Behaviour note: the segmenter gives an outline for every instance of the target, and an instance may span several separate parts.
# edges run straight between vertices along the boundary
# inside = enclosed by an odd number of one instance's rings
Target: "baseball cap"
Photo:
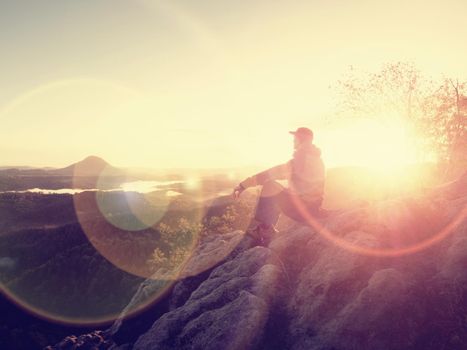
[[[296,129],[298,130],[288,132],[300,138],[304,138],[304,139],[308,138],[312,139],[313,137],[313,131],[308,128],[304,127],[300,127]]]

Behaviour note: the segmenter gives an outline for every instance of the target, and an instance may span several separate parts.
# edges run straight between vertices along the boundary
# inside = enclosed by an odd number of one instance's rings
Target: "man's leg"
[[[281,210],[277,202],[277,198],[280,193],[284,191],[284,187],[277,182],[272,180],[265,182],[262,188],[255,212],[254,219],[265,227],[270,227],[275,226],[279,218]]]
[[[267,245],[271,239],[275,231],[275,225],[277,222],[280,215],[280,209],[277,203],[277,197],[285,188],[277,182],[272,180],[264,183],[256,208],[254,217],[247,231],[248,234],[255,239],[256,244]]]

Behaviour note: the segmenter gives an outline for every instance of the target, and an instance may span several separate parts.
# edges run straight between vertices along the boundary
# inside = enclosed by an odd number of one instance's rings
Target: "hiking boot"
[[[273,225],[267,225],[260,223],[258,223],[249,227],[245,232],[254,239],[255,243],[254,245],[268,246],[272,240],[274,236],[279,232]]]
[[[259,233],[259,227],[261,224],[262,223],[254,219],[252,219],[249,225],[245,231],[245,235],[246,234],[250,236],[254,239],[257,240],[261,237]]]
[[[270,243],[275,237],[278,232],[278,230],[272,225],[267,227],[262,227],[260,230],[260,232],[262,239],[261,245],[264,246],[269,246]]]

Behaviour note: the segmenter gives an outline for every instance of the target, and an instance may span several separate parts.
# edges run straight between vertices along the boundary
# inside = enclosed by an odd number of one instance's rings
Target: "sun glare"
[[[417,162],[417,154],[413,137],[408,133],[406,125],[401,122],[396,122],[384,123],[371,120],[357,122],[347,127],[342,127],[329,133],[324,141],[328,157],[328,164],[331,166],[362,166],[374,170],[388,172],[395,172],[399,168],[409,164]]]

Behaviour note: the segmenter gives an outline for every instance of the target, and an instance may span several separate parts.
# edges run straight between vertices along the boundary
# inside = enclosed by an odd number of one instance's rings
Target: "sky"
[[[0,165],[64,166],[90,155],[101,156],[113,165],[159,168],[215,168],[245,166],[269,166],[288,160],[292,153],[292,138],[287,132],[301,126],[311,127],[315,134],[315,143],[322,149],[324,161],[333,166],[376,160],[375,154],[392,151],[381,137],[390,129],[397,133],[398,125],[346,130],[325,122],[336,108],[333,87],[351,66],[375,72],[385,63],[396,61],[413,62],[421,71],[434,76],[446,75],[466,80],[467,74],[467,51],[463,42],[467,35],[465,23],[465,2],[461,0],[427,1],[339,1],[333,0],[295,1],[256,0],[244,1],[216,0],[43,0],[1,0],[0,5]],[[400,144],[399,157],[407,151]],[[373,147],[378,140],[383,150]]]

